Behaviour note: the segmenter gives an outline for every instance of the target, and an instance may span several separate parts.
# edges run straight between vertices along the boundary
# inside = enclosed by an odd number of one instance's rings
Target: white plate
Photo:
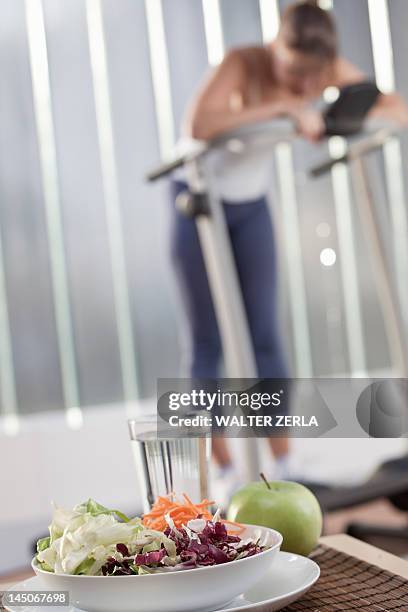
[[[217,612],[235,612],[249,610],[253,612],[265,610],[269,612],[278,611],[301,598],[313,585],[318,579],[320,575],[320,567],[311,559],[298,555],[280,551],[273,565],[258,583],[236,598],[225,608]]]
[[[248,610],[252,612],[261,611],[266,605],[268,612],[280,610],[300,598],[318,580],[320,573],[320,568],[315,562],[309,559],[295,554],[280,552],[274,563],[260,582],[232,601],[229,605],[218,612],[235,612]],[[83,612],[77,608],[69,607],[31,607],[7,607],[8,612]],[[17,584],[10,590],[27,591],[43,590],[39,578],[35,577]]]

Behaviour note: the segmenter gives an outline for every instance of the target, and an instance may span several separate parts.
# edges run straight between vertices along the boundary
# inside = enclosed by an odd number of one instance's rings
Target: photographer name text
[[[190,427],[194,428],[199,427],[211,427],[215,425],[219,427],[281,427],[286,428],[309,427],[319,427],[318,421],[315,416],[283,415],[267,415],[252,414],[248,415],[217,415],[211,416],[207,415],[185,416],[172,415],[168,420],[170,427]]]

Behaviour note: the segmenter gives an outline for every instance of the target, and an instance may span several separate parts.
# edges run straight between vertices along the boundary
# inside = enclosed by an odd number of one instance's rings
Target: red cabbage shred
[[[264,548],[254,541],[248,542],[237,550],[233,545],[242,541],[238,535],[229,535],[224,523],[208,521],[201,533],[196,533],[194,538],[190,538],[186,529],[182,528],[175,530],[169,527],[163,533],[176,544],[177,563],[171,567],[162,561],[168,556],[163,544],[160,549],[152,552],[130,555],[127,547],[123,544],[117,544],[116,549],[124,559],[120,561],[110,556],[102,569],[102,574],[106,576],[116,575],[127,575],[138,574],[139,567],[143,566],[147,571],[182,570],[221,564],[233,561],[239,558],[246,558],[262,552]]]

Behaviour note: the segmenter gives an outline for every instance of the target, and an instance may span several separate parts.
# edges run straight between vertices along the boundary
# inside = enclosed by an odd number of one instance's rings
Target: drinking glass
[[[208,469],[210,453],[210,440],[206,438],[159,438],[157,434],[157,414],[141,416],[128,421],[132,447],[138,478],[143,500],[143,511],[148,513],[158,495],[163,496],[173,492],[177,494],[186,493],[195,504],[208,496]]]

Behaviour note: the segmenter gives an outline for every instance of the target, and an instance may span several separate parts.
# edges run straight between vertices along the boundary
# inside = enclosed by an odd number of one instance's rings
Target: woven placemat
[[[408,612],[408,581],[401,577],[390,572],[324,545],[320,545],[310,556],[320,566],[321,572],[320,578],[308,593],[298,601],[282,610],[282,612],[350,612],[357,610],[364,612]],[[263,612],[268,612],[269,607],[267,603],[262,608]],[[0,604],[0,612],[4,609]]]
[[[285,608],[285,612],[303,611],[316,612],[349,612],[356,610],[367,612],[389,612],[393,611],[408,612],[408,581],[399,576],[327,546],[321,545],[311,554],[311,558],[321,567],[321,575],[318,581],[302,599]]]

